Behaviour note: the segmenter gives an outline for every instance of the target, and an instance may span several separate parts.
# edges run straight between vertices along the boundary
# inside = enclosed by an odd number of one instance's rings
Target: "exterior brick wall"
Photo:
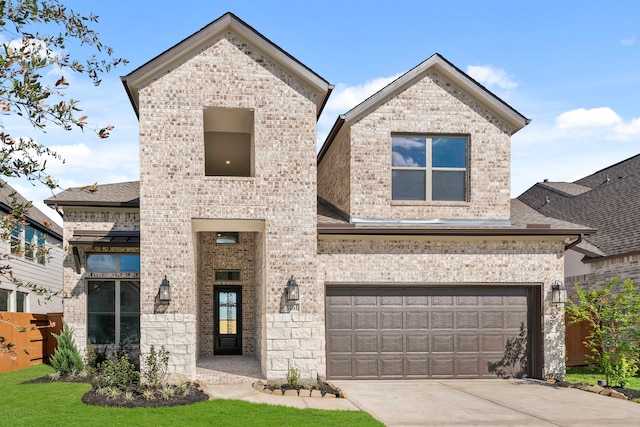
[[[564,377],[565,372],[564,357],[564,308],[551,303],[551,282],[563,277],[563,243],[559,241],[475,240],[437,240],[415,239],[380,240],[367,239],[355,240],[331,240],[321,239],[318,246],[319,258],[318,282],[378,284],[412,283],[475,284],[542,284],[544,347],[544,361],[543,376],[548,377]]]
[[[258,244],[260,266],[255,275],[256,299],[262,317],[280,312],[282,290],[289,276],[294,274],[302,285],[302,293],[322,294],[314,290],[316,270],[316,196],[315,149],[316,104],[313,92],[247,42],[227,32],[202,51],[157,80],[140,89],[140,106],[141,270],[141,311],[145,314],[154,314],[153,300],[164,274],[171,280],[174,297],[164,314],[190,314],[199,312],[198,279],[194,261],[198,251],[191,223],[192,218],[235,221],[248,220],[263,220],[265,225]],[[254,175],[250,177],[228,177],[204,176],[204,137],[203,110],[210,107],[254,109]],[[265,334],[266,320],[256,321],[259,352],[265,354],[270,338]],[[197,355],[195,350],[185,372],[191,374]],[[265,368],[273,356],[267,352],[263,362]],[[318,304],[308,304],[308,311],[319,310]],[[201,342],[196,348],[205,349]]]
[[[575,283],[579,284],[583,289],[590,290],[595,290],[600,288],[608,283],[616,276],[621,281],[631,278],[636,286],[640,286],[640,254],[634,254],[601,260],[596,260],[589,263],[591,273],[587,275],[569,276],[565,278],[565,285],[567,289],[569,297],[575,300],[577,297],[575,290]]]
[[[357,218],[398,218],[489,219],[508,220],[510,216],[510,139],[511,131],[507,125],[491,114],[476,101],[436,72],[430,71],[419,81],[351,126],[351,151],[349,159],[351,172],[349,214]],[[468,168],[470,197],[468,202],[403,202],[391,200],[391,135],[395,132],[401,132],[425,134],[457,134],[469,136]],[[328,198],[331,202],[336,203],[340,200]]]
[[[321,162],[318,166],[318,195],[335,206],[343,212],[350,213],[351,191],[351,148],[348,130],[342,129],[325,154]]]

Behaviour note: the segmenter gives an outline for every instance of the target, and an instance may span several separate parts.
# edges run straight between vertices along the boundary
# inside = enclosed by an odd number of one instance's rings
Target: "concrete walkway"
[[[426,380],[404,381],[333,381],[357,407],[367,412],[388,426],[496,426],[500,425],[519,426],[623,426],[640,425],[640,404],[633,402],[573,389],[561,388],[536,381],[493,380]]]
[[[257,403],[288,406],[302,409],[307,408],[330,410],[346,410],[359,411],[360,409],[353,403],[347,399],[308,397],[280,396],[272,395],[260,392],[252,388],[251,384],[235,384],[217,385],[204,383],[205,390],[214,398],[241,400]]]

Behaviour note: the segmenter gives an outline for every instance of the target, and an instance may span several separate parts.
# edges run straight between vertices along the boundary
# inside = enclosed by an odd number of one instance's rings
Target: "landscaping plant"
[[[98,370],[97,381],[100,387],[107,388],[111,388],[125,391],[133,385],[138,382],[139,377],[139,373],[134,364],[130,362],[129,357],[124,355],[120,357],[115,356],[111,357],[99,365]]]
[[[566,309],[571,316],[571,323],[577,323],[585,320],[591,327],[591,333],[587,336],[585,344],[591,352],[587,357],[601,369],[605,376],[608,385],[616,387],[625,387],[627,381],[637,373],[640,362],[640,295],[632,280],[628,279],[622,283],[616,277],[600,290],[584,290],[576,283],[578,302],[570,301],[570,305]]]
[[[65,376],[74,374],[83,370],[84,364],[81,356],[77,348],[73,339],[73,331],[63,320],[63,329],[59,335],[52,333],[52,335],[56,338],[58,345],[54,354],[50,359],[50,364],[60,375]]]
[[[169,353],[163,345],[157,353],[153,344],[151,345],[149,353],[144,359],[144,363],[141,370],[141,374],[144,384],[151,389],[160,389],[164,383],[167,375],[169,357]]]

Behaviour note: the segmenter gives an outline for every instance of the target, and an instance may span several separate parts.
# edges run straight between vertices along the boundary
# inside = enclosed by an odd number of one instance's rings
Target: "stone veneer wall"
[[[199,300],[196,266],[197,239],[191,228],[192,218],[222,221],[263,220],[265,225],[257,245],[261,267],[256,273],[256,298],[260,319],[256,322],[258,345],[264,375],[270,377],[284,372],[274,369],[274,359],[283,355],[271,352],[269,346],[276,333],[267,324],[269,316],[279,313],[283,289],[289,275],[295,275],[301,285],[305,315],[322,311],[322,292],[316,289],[316,102],[314,92],[248,42],[227,31],[201,51],[158,79],[139,89],[141,225],[141,285],[142,335],[152,329],[157,332],[142,347],[171,343],[171,321],[180,313],[187,329],[186,342],[171,355],[170,366],[173,372],[193,377],[197,355],[197,316]],[[204,109],[212,107],[254,109],[254,177],[204,176]],[[173,300],[160,311],[155,307],[154,298],[165,273],[172,284]],[[300,340],[287,343],[292,352]],[[242,231],[229,229],[209,231]]]
[[[590,274],[586,275],[572,276],[565,277],[565,285],[567,289],[569,297],[575,300],[577,296],[575,289],[575,283],[580,284],[581,287],[588,290],[595,290],[610,282],[612,278],[616,277],[622,281],[626,279],[631,279],[636,286],[640,286],[640,254],[634,254],[601,260],[595,260],[589,263],[590,269]]]
[[[551,303],[551,282],[563,277],[563,241],[526,240],[522,241],[493,239],[489,240],[402,239],[386,240],[377,239],[343,240],[321,238],[318,245],[319,261],[318,283],[370,283],[381,284],[408,283],[515,284],[542,284],[544,351],[543,376],[548,377],[565,377],[564,345],[564,308]]]
[[[510,138],[512,131],[507,125],[489,112],[483,106],[436,72],[428,71],[423,78],[351,126],[351,150],[350,154],[351,176],[350,201],[348,215],[359,218],[416,218],[497,219],[508,220],[510,216]],[[423,202],[391,200],[391,135],[395,132],[426,134],[469,135],[468,176],[470,198],[467,202]]]
[[[130,278],[135,279],[139,278],[139,273],[121,273],[117,275],[110,274],[86,273],[86,254],[100,252],[138,252],[138,248],[93,248],[78,246],[79,254],[82,261],[81,272],[76,274],[72,251],[69,247],[68,238],[73,235],[74,230],[104,230],[139,231],[139,212],[134,209],[103,209],[99,211],[94,211],[87,209],[80,209],[66,208],[64,214],[64,248],[69,248],[65,252],[63,265],[64,289],[69,298],[64,301],[64,319],[74,332],[74,339],[80,351],[83,352],[87,345],[87,307],[86,278]]]
[[[199,263],[198,272],[201,290],[200,315],[199,323],[200,327],[200,356],[209,357],[213,356],[214,346],[214,324],[215,318],[214,291],[215,285],[227,285],[242,286],[242,355],[254,355],[254,332],[255,328],[254,295],[255,286],[254,273],[254,260],[255,242],[253,233],[241,233],[238,244],[216,244],[216,232],[201,232],[199,238]],[[215,282],[215,270],[240,270],[241,282]]]

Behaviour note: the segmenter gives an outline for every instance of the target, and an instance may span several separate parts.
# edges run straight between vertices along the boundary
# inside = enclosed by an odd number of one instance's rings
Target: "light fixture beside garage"
[[[292,275],[288,280],[286,285],[284,289],[284,302],[281,308],[281,313],[300,312],[300,307],[299,300],[300,298],[299,287],[296,281]]]
[[[565,304],[567,301],[567,294],[566,289],[564,285],[561,281],[557,280],[552,283],[552,302],[556,304]]]
[[[159,301],[163,302],[167,302],[171,301],[171,290],[169,281],[167,280],[167,276],[165,275],[164,279],[163,279],[159,288],[158,299]]]

